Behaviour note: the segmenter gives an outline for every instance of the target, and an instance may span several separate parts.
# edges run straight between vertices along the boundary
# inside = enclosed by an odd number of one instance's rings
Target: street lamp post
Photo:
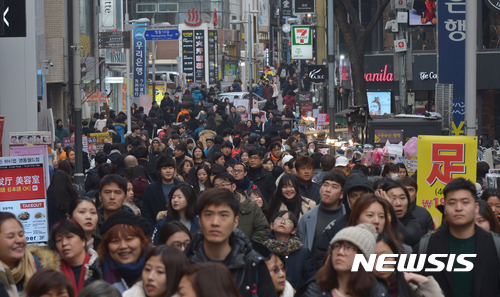
[[[246,66],[248,70],[247,84],[249,92],[249,96],[250,100],[249,104],[253,104],[253,90],[252,86],[253,72],[253,44],[252,21],[252,15],[259,12],[255,10],[250,10],[250,4],[248,4],[248,8],[246,12],[247,16],[247,21],[231,21],[232,24],[246,24],[246,32],[245,36],[246,42],[247,57],[246,58],[247,62]]]

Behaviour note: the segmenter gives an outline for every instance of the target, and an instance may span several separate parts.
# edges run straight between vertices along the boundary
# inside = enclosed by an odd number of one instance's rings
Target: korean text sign
[[[146,94],[146,64],[147,60],[146,55],[146,41],[144,37],[145,27],[138,27],[133,30],[133,72],[133,97],[138,97],[142,94]],[[134,24],[137,26],[143,25],[145,24]]]
[[[441,224],[442,213],[436,207],[444,204],[443,188],[453,179],[461,177],[468,179],[475,183],[476,177],[477,141],[477,137],[459,136],[419,136],[418,143],[418,170],[417,181],[418,187],[417,204],[426,208],[430,213],[437,227]]]
[[[19,220],[22,223],[28,242],[44,242],[48,240],[47,227],[47,218],[45,192],[46,191],[44,179],[44,156],[20,156],[18,157],[8,157],[0,158],[0,211],[5,211],[13,213]]]
[[[443,0],[437,2],[438,20],[437,18],[438,26],[438,82],[453,84],[453,107],[452,134],[457,135],[463,135],[465,130],[464,124],[465,118],[465,64],[466,12],[466,0]]]

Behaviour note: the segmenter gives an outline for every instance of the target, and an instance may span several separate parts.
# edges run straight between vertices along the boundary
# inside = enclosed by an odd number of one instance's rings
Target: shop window
[[[486,5],[482,5],[483,7],[482,37],[483,49],[496,49],[500,48],[500,14],[493,11]]]

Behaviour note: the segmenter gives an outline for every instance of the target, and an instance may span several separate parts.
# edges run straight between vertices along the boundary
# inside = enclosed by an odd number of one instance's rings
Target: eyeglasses
[[[260,160],[260,157],[256,155],[249,157],[249,159],[254,160]]]
[[[281,270],[283,273],[287,273],[286,272],[287,267],[285,266],[281,267],[282,268],[278,267],[274,267],[271,271],[270,269],[270,272],[276,275],[280,273]]]
[[[223,183],[221,184],[214,184],[215,189],[216,188],[223,187],[228,187],[232,185],[228,183]]]
[[[341,248],[343,248],[345,254],[351,254],[357,251],[357,249],[355,246],[348,243],[339,243],[337,242],[331,246],[332,251],[335,252],[339,252]]]
[[[173,242],[171,246],[177,248],[177,249],[188,248],[186,247],[190,244],[190,240],[187,240],[183,242],[175,241]]]
[[[245,171],[243,170],[239,169],[241,170],[232,170],[232,173],[242,173]]]
[[[281,217],[277,217],[275,220],[276,222],[281,223],[289,224],[293,224],[292,220],[288,219],[285,219]]]

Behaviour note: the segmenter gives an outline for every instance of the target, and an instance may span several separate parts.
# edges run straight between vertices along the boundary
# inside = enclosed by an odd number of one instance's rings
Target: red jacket
[[[294,107],[295,107],[296,103],[296,101],[295,96],[291,95],[287,95],[283,98],[282,103],[282,104],[287,106]]]

